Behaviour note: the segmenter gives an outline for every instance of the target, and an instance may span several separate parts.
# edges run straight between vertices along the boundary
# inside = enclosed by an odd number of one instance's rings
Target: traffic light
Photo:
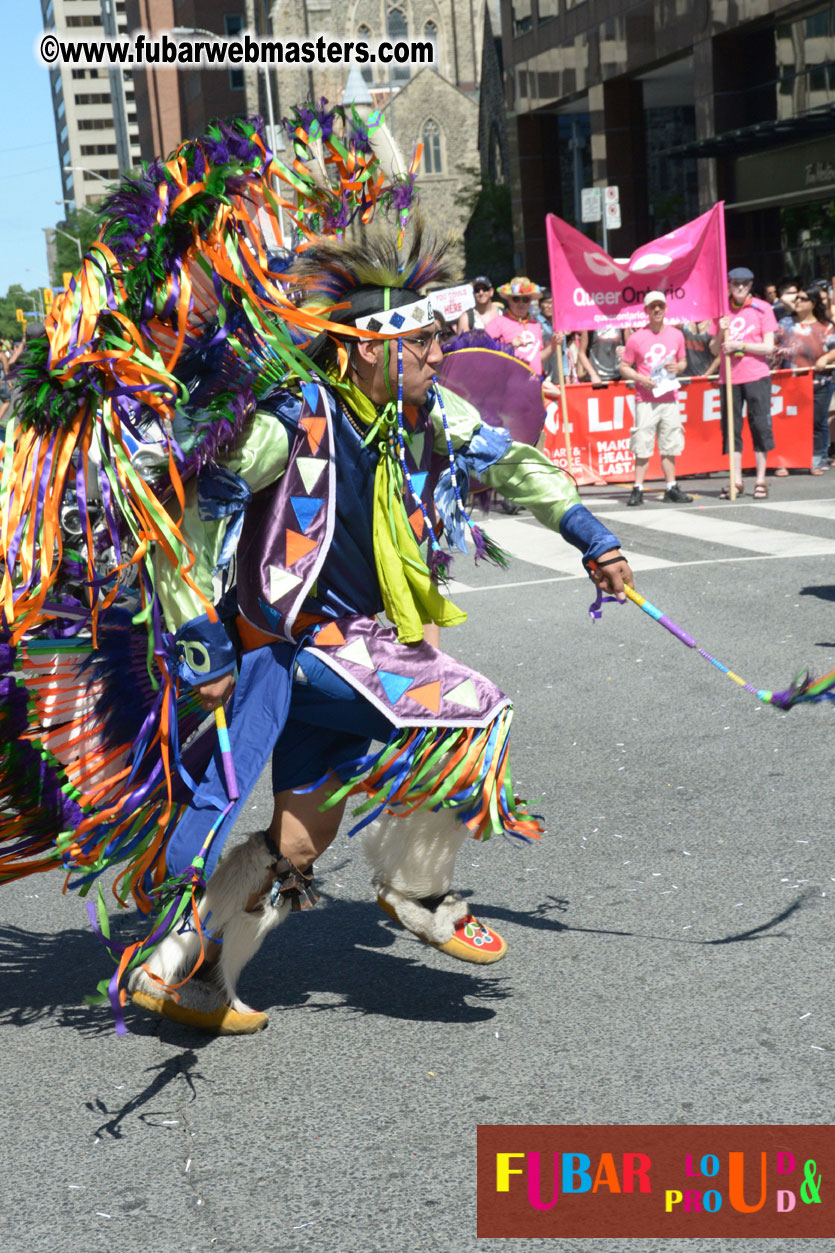
[[[44,309],[47,313],[53,304],[54,298],[53,290],[50,288],[43,288]]]
[[[16,320],[21,323],[25,325],[26,321],[26,316],[24,310],[20,308],[16,308]]]

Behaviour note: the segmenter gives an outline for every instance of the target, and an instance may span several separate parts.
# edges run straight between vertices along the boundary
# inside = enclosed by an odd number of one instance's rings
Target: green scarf
[[[396,453],[396,402],[390,401],[380,412],[368,397],[347,379],[338,380],[333,374],[332,379],[352,411],[369,430],[364,443],[377,439],[379,456],[375,475],[372,524],[375,562],[386,614],[397,630],[399,642],[409,644],[423,640],[423,625],[434,622],[443,627],[456,625],[466,620],[466,614],[440,593],[420,552],[414,532],[408,520],[403,499],[403,473]]]

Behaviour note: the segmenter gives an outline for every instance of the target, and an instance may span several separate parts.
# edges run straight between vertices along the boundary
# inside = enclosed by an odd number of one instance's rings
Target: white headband
[[[358,318],[355,324],[358,330],[366,330],[385,335],[399,337],[424,328],[434,322],[434,312],[430,298],[426,295],[413,303],[388,310],[383,310]]]

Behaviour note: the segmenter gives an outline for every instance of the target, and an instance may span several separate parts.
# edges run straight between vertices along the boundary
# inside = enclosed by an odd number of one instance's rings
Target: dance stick
[[[694,649],[730,679],[758,697],[762,701],[769,703],[773,696],[772,692],[756,688],[746,682],[721,662],[700,647],[693,638],[654,605],[625,583],[624,590],[628,599],[669,631],[688,647]]]
[[[835,701],[835,669],[818,679],[813,679],[807,670],[802,670],[790,687],[782,691],[775,692],[751,685],[704,649],[686,632],[653,604],[634,590],[630,585],[623,584],[626,597],[666,629],[689,648],[693,649],[701,656],[734,682],[757,697],[762,702],[788,710],[798,703],[816,702],[824,700]],[[615,599],[604,595],[599,585],[597,597],[589,612],[593,619],[599,618],[601,614],[599,607],[604,601]],[[594,570],[598,568],[593,560],[588,563]]]
[[[218,739],[221,750],[227,793],[230,802],[237,800],[240,794],[238,787],[224,709],[222,705],[218,705],[214,711]]]

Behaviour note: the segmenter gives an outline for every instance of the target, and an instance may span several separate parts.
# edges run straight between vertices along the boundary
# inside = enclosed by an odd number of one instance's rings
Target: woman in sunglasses
[[[485,328],[489,335],[512,348],[516,357],[526,363],[536,374],[541,375],[554,350],[553,337],[544,346],[542,328],[538,320],[531,315],[531,302],[542,293],[539,286],[526,277],[515,277],[499,288],[499,294],[508,304],[507,312],[493,319]]]
[[[811,475],[821,475],[828,467],[829,426],[828,421],[829,405],[833,383],[832,371],[822,368],[821,361],[826,362],[828,352],[835,347],[835,327],[830,319],[828,304],[820,287],[800,288],[797,296],[793,316],[781,319],[778,325],[777,346],[785,366],[800,369],[813,369],[813,451]]]

